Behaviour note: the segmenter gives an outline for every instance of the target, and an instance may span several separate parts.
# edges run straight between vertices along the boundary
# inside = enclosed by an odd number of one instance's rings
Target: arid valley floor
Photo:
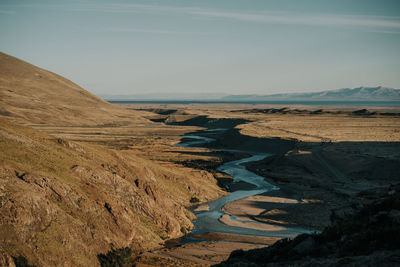
[[[220,232],[210,232],[192,236],[190,243],[180,239],[192,230],[196,210],[207,209],[207,203],[235,191],[251,189],[252,185],[244,182],[234,183],[229,175],[217,170],[221,164],[246,157],[246,151],[273,154],[265,159],[245,164],[247,169],[263,177],[278,189],[233,201],[223,207],[224,215],[218,220],[225,225],[268,231],[300,228],[309,231],[321,231],[336,220],[383,196],[399,194],[400,187],[400,107],[335,107],[217,104],[170,105],[162,104],[134,104],[116,105],[103,101],[62,77],[0,53],[0,266],[11,266],[16,258],[38,266],[99,266],[98,255],[105,254],[111,250],[128,247],[134,252],[128,257],[138,266],[208,266],[225,261],[233,250],[261,248],[275,243],[281,237],[244,235]],[[192,133],[216,140],[197,147],[183,147],[178,145],[191,139],[183,136]],[[204,131],[210,129],[225,129],[216,133]],[[393,218],[399,219],[399,214],[394,212]],[[220,147],[232,151],[219,151]]]
[[[248,222],[242,224],[224,217],[219,220],[229,225],[272,230],[276,227],[298,227],[319,231],[331,223],[332,212],[349,212],[349,207],[355,206],[363,201],[359,193],[399,184],[400,132],[400,118],[396,109],[382,111],[378,108],[365,110],[361,107],[353,107],[345,111],[339,107],[329,107],[325,110],[315,107],[247,106],[232,110],[223,105],[208,105],[184,106],[180,105],[160,106],[148,105],[140,108],[166,115],[150,117],[154,120],[161,119],[172,125],[193,125],[205,127],[229,127],[229,120],[240,122],[239,124],[218,138],[215,146],[243,150],[266,151],[274,155],[258,162],[249,163],[246,167],[280,188],[272,191],[231,202],[224,207],[224,212]],[[265,246],[275,242],[276,238],[256,238],[252,236],[238,236],[226,234],[210,233],[199,238],[212,240],[195,243],[191,243],[145,253],[144,259],[156,256],[177,258],[200,264],[212,264],[223,260],[232,249],[247,249]],[[238,190],[247,186],[242,184],[235,188],[223,173],[215,172],[216,168],[208,159],[196,156],[189,159],[180,157],[180,161],[186,165],[212,172],[223,187]],[[251,223],[252,221],[268,223],[263,225]],[[129,108],[139,108],[134,105],[128,105]],[[210,120],[204,122],[203,116]],[[204,155],[203,149],[198,155]],[[224,161],[224,155],[218,155]],[[226,242],[214,242],[222,239]]]

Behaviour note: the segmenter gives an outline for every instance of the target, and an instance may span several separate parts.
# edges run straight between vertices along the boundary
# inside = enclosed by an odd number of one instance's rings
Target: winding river
[[[281,238],[292,237],[302,233],[310,233],[311,231],[305,229],[288,227],[283,230],[273,230],[269,231],[235,226],[230,226],[219,221],[222,216],[229,216],[231,220],[247,223],[256,223],[265,224],[261,222],[246,220],[239,220],[233,216],[223,213],[223,206],[233,201],[260,194],[268,191],[280,189],[264,180],[264,177],[258,175],[246,169],[242,164],[249,162],[259,161],[271,155],[266,153],[258,153],[250,151],[226,149],[214,149],[214,151],[224,151],[244,153],[251,156],[238,160],[227,162],[220,166],[217,170],[228,174],[232,176],[234,182],[246,182],[255,186],[249,190],[240,190],[232,192],[228,195],[202,205],[208,206],[208,210],[194,211],[197,219],[193,221],[194,227],[191,233],[185,236],[182,241],[189,241],[191,236],[211,232],[215,232],[235,234],[259,236],[277,237]],[[196,148],[200,145],[215,141],[214,138],[191,134],[183,135],[183,138],[192,140],[176,145],[188,148]],[[198,133],[216,134],[227,129],[209,129]]]

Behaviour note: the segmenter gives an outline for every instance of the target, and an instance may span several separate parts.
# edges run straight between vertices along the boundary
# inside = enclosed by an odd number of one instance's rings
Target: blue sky
[[[336,88],[381,85],[400,89],[400,0],[225,0],[101,1],[36,1],[0,0],[0,50],[66,77],[96,94],[181,93],[229,93],[236,94],[316,91]]]

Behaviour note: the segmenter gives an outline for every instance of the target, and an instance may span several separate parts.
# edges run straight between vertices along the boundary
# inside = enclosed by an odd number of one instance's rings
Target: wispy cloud
[[[386,31],[388,32],[395,31],[400,28],[400,17],[370,16],[366,16],[327,14],[310,14],[291,12],[260,12],[250,11],[238,12],[207,8],[167,6],[151,4],[112,3],[114,4],[65,4],[61,5],[57,4],[23,4],[5,5],[5,7],[46,8],[85,12],[129,13],[147,13],[170,14],[177,14],[195,16],[225,20],[242,21],[249,22],[273,24],[298,25],[323,26],[330,26],[368,28],[366,29],[382,32]],[[157,32],[161,34],[175,32],[161,31]]]
[[[15,11],[5,10],[0,10],[0,14],[5,14],[10,15],[15,14]]]
[[[395,35],[400,34],[400,30],[397,31],[393,30],[394,31],[388,30],[372,30],[368,32],[378,33],[385,34]]]
[[[362,16],[318,14],[308,14],[292,12],[231,12],[213,9],[209,9],[196,7],[180,7],[156,5],[132,4],[108,4],[106,5],[83,5],[75,7],[75,10],[88,11],[135,13],[141,13],[145,12],[154,13],[171,13],[193,15],[203,17],[262,23],[296,25],[331,26],[348,26],[365,27],[388,28],[395,29],[400,28],[400,17],[368,16]]]
[[[293,24],[329,26],[350,26],[373,27],[396,28],[400,28],[400,18],[371,16],[350,16],[311,14],[304,14],[283,12],[269,13],[250,13],[242,12],[244,13],[229,12],[207,11],[193,11],[190,13],[205,16],[223,19],[228,19],[244,21],[280,24]]]
[[[174,34],[178,35],[183,34],[204,35],[208,34],[212,34],[215,32],[193,32],[181,31],[161,30],[148,29],[134,28],[118,28],[112,27],[114,28],[107,28],[106,30],[114,32],[128,32],[145,33],[164,34],[168,35],[169,34]]]
[[[141,4],[121,3],[103,4],[99,3],[87,4],[82,3],[74,4],[60,4],[56,3],[48,4],[37,3],[23,4],[1,4],[0,2],[0,7],[11,8],[26,8],[49,9],[56,9],[68,11],[92,11],[96,12],[119,13],[141,13],[146,12],[157,13],[186,13],[197,10],[201,11],[202,9],[198,8],[186,7],[179,7],[167,6],[155,5]]]

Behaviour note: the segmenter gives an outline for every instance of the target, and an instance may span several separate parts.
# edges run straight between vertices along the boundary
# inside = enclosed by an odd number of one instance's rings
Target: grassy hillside
[[[158,131],[163,128],[145,119],[146,112],[130,110],[105,102],[64,78],[0,52],[0,266],[13,262],[13,258],[26,259],[28,263],[38,266],[99,266],[97,255],[107,252],[114,248],[130,247],[135,252],[160,245],[167,239],[181,236],[191,229],[193,216],[187,208],[194,197],[202,201],[214,199],[223,194],[212,175],[204,171],[198,171],[170,163],[163,165],[143,157],[146,152],[124,148],[107,144],[119,143],[121,138],[133,142],[138,128],[148,127],[149,131],[139,134],[142,139],[155,140],[154,134],[147,135],[155,125]],[[54,128],[71,131],[78,129],[83,132],[70,137],[83,141],[74,142],[58,132],[51,133]],[[104,131],[108,143],[87,141],[88,132],[98,137],[100,129]],[[168,133],[164,146],[169,147]],[[146,150],[152,150],[155,146],[147,146]]]
[[[0,259],[9,256],[25,256],[29,262],[43,266],[54,266],[64,263],[74,266],[94,266],[98,264],[96,254],[107,252],[111,247],[130,247],[138,249],[156,246],[165,239],[180,236],[191,228],[192,216],[185,207],[189,205],[191,197],[214,198],[221,194],[212,176],[178,169],[166,168],[149,161],[137,157],[130,151],[115,151],[99,146],[72,142],[54,137],[24,126],[17,125],[5,119],[0,119],[0,197]]]
[[[18,59],[0,52],[0,116],[6,116],[13,117],[15,121],[31,124],[72,125],[93,125],[110,124],[149,123],[149,121],[141,117],[142,113],[122,108],[104,101],[93,95],[72,82],[56,74],[37,67]]]

